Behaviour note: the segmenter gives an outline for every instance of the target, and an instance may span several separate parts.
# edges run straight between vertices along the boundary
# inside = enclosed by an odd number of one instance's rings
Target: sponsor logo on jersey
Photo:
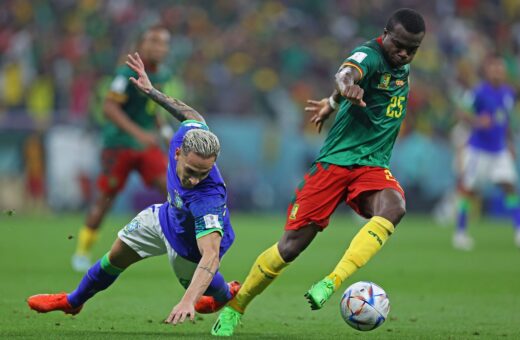
[[[293,220],[297,218],[296,217],[299,207],[299,204],[294,204],[293,206],[290,214],[289,219]]]
[[[399,87],[403,86],[406,82],[405,80],[401,80],[399,79],[395,81],[396,86]]]
[[[356,52],[347,59],[349,60],[353,60],[359,63],[363,63],[362,62],[367,56],[367,54],[363,52]]]
[[[391,74],[387,73],[384,73],[381,77],[380,82],[377,87],[381,89],[386,89],[389,87],[391,79]]]

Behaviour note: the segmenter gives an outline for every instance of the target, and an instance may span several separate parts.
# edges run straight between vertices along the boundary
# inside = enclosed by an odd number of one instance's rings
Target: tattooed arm
[[[163,93],[152,87],[152,88],[147,94],[149,97],[160,105],[177,119],[181,122],[185,120],[196,120],[201,122],[205,122],[204,118],[194,109],[177,99],[169,97]]]
[[[219,259],[220,244],[222,236],[219,232],[213,232],[197,239],[197,244],[202,256],[194,273],[190,283],[184,295],[181,300],[173,309],[165,322],[175,324],[184,322],[188,316],[193,322],[195,313],[194,308],[195,304],[207,289],[219,267],[220,262]]]
[[[135,86],[170,113],[181,122],[185,120],[196,120],[204,123],[205,121],[201,114],[194,109],[177,99],[172,98],[159,91],[153,87],[149,79],[145,70],[144,65],[137,52],[133,55],[128,54],[126,64],[137,73],[138,78],[131,77],[130,79]]]

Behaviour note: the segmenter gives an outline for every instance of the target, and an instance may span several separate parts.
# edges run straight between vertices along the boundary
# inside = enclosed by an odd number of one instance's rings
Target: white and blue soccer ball
[[[342,297],[340,304],[341,315],[347,324],[357,330],[363,331],[367,331],[375,329],[382,325],[387,318],[390,308],[390,303],[386,292],[379,286],[371,282],[361,281],[353,284],[346,289]]]

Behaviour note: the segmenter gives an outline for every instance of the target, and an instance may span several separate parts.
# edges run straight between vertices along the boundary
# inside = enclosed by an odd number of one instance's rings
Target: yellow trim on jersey
[[[361,78],[362,80],[364,73],[363,75],[363,70],[357,65],[351,62],[347,62],[349,61],[346,62],[341,65],[341,69],[342,68],[346,66],[351,66],[357,69],[361,76],[360,80]]]
[[[128,97],[127,95],[111,91],[109,91],[107,95],[107,98],[111,99],[119,103],[124,103],[127,101]]]

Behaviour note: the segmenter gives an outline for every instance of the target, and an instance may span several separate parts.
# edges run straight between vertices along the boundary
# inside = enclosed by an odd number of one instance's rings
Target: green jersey
[[[149,131],[156,129],[156,124],[155,115],[157,104],[150,99],[133,85],[128,78],[133,77],[137,78],[137,73],[132,70],[125,64],[117,68],[115,76],[109,88],[108,97],[116,101],[121,104],[121,108],[132,121],[143,129]],[[117,126],[111,120],[106,120],[103,127],[104,148],[110,148],[121,147],[125,148],[140,149],[143,147],[135,138]],[[158,69],[157,71],[148,73],[150,80],[155,87],[159,88],[170,79],[170,74],[164,70]]]
[[[317,161],[344,166],[358,165],[383,167],[388,168],[392,150],[406,112],[409,88],[409,64],[399,68],[392,68],[384,58],[380,38],[366,42],[353,50],[352,54],[342,63],[355,68],[360,72],[362,77],[358,84],[364,91],[363,99],[367,107],[356,106],[342,97],[335,121],[318,156]]]

